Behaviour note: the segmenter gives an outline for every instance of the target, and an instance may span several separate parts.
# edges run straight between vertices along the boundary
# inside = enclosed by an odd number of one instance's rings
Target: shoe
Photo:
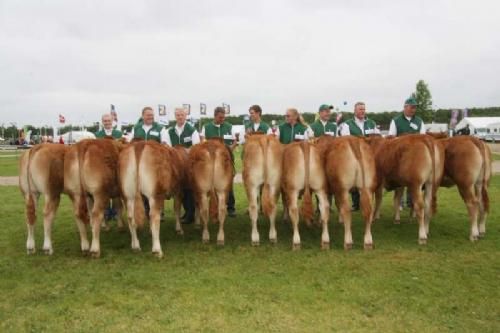
[[[186,216],[185,217],[181,219],[181,224],[193,224],[194,222],[194,217],[190,217]]]
[[[236,217],[236,213],[235,210],[228,210],[228,216],[231,217]]]

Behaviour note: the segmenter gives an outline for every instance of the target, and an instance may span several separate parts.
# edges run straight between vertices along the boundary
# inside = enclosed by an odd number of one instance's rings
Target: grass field
[[[301,227],[302,251],[291,251],[291,228],[280,221],[278,225],[278,244],[272,247],[267,240],[268,222],[260,222],[261,246],[250,247],[250,230],[242,185],[235,185],[239,217],[226,220],[226,247],[218,248],[214,243],[216,226],[211,226],[211,244],[201,244],[201,232],[193,226],[185,227],[185,236],[175,235],[170,201],[167,206],[167,222],[161,225],[161,239],[165,256],[161,261],[151,255],[151,238],[146,228],[140,235],[142,253],[133,253],[129,248],[129,232],[119,232],[115,226],[101,236],[102,258],[95,260],[80,255],[79,238],[72,218],[68,199],[64,196],[56,219],[53,236],[55,254],[49,258],[40,251],[42,243],[41,213],[37,227],[37,253],[31,257],[25,254],[26,235],[21,197],[16,187],[0,187],[2,231],[0,235],[0,332],[166,332],[202,331],[207,332],[314,332],[325,331],[444,332],[498,332],[500,328],[500,213],[495,204],[500,196],[500,177],[495,176],[491,187],[492,211],[487,228],[486,238],[476,243],[469,242],[465,207],[455,189],[440,189],[438,213],[431,225],[428,246],[417,246],[417,224],[404,221],[400,226],[392,224],[389,193],[384,197],[383,218],[373,226],[375,249],[369,252],[362,251],[362,225],[359,213],[354,216],[354,249],[346,253],[342,248],[342,227],[331,219],[332,250],[320,251],[320,230]]]
[[[19,159],[20,153],[16,151],[11,151],[13,152],[0,152],[0,176],[17,176],[18,174],[18,169]]]

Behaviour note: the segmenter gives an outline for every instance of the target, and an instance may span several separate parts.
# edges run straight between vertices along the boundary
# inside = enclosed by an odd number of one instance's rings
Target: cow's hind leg
[[[298,201],[299,191],[294,190],[289,192],[290,195],[287,196],[288,212],[291,222],[292,222],[293,232],[292,246],[293,250],[298,250],[301,246],[301,242],[299,230],[299,225],[298,227],[299,222]]]
[[[421,246],[427,243],[427,234],[425,224],[425,211],[423,195],[420,184],[417,185],[412,185],[409,189],[412,197],[413,205],[413,210],[416,214],[417,219],[419,228],[418,237],[418,241]]]
[[[226,197],[226,191],[217,191],[218,205],[218,214],[219,228],[217,238],[217,245],[223,246],[225,242],[224,228],[224,224],[227,212]]]
[[[181,209],[182,197],[180,193],[179,193],[174,196],[174,211],[176,224],[175,226],[176,232],[178,235],[182,235],[184,234],[181,223],[180,222],[180,213]]]
[[[94,197],[91,218],[92,236],[92,240],[90,249],[90,253],[92,257],[96,258],[100,258],[100,231],[102,222],[104,218],[104,210],[109,204],[109,198],[100,194],[95,194]]]
[[[324,191],[318,191],[317,193],[319,210],[320,212],[322,230],[321,241],[321,249],[326,250],[330,248],[330,241],[328,229],[329,216],[330,210],[329,199]]]
[[[87,229],[86,225],[89,223],[88,219],[87,210],[82,210],[81,208],[82,200],[87,200],[83,197],[75,194],[71,198],[73,206],[74,215],[77,227],[79,231],[80,238],[81,250],[84,255],[88,254],[90,248],[90,244],[87,235]]]
[[[43,249],[45,254],[52,255],[53,253],[53,249],[51,237],[52,227],[53,222],[60,200],[60,195],[45,195],[44,214],[44,240]]]
[[[375,207],[373,215],[373,220],[377,220],[380,219],[380,213],[383,196],[383,188],[384,187],[380,186],[375,190]],[[399,209],[399,207],[396,208]]]
[[[488,214],[488,213],[485,206],[489,206],[489,200],[488,191],[486,186],[477,186],[476,184],[476,189],[478,193],[477,198],[478,196],[479,208],[479,238],[480,238],[484,237],[486,230],[486,221]]]
[[[199,204],[199,215],[201,219],[201,222],[203,226],[202,235],[202,242],[205,243],[209,243],[210,236],[209,233],[208,229],[209,213],[209,202],[208,193],[203,193],[200,195]]]
[[[344,249],[349,251],[352,247],[353,241],[352,239],[351,222],[352,217],[351,212],[351,208],[349,202],[349,190],[345,190],[335,194],[335,198],[338,203],[339,215],[341,216],[344,226]]]
[[[404,187],[399,187],[401,188],[396,188],[394,192],[393,202],[394,216],[394,224],[399,224],[401,223],[400,210],[401,212],[400,206],[401,208],[401,199],[403,195],[404,191]]]
[[[373,242],[371,230],[371,227],[373,219],[372,203],[373,199],[372,198],[372,194],[368,188],[364,188],[360,190],[361,207],[363,218],[365,223],[364,244],[364,249],[369,250],[373,249]]]
[[[127,212],[129,230],[131,235],[131,249],[134,251],[141,251],[140,244],[137,235],[137,222],[135,218],[135,210],[136,204],[141,205],[143,204],[141,195],[136,198],[126,198]],[[140,202],[136,203],[136,201],[137,200]]]
[[[470,223],[470,235],[469,237],[470,241],[477,241],[479,236],[479,232],[477,220],[478,220],[478,210],[479,203],[474,191],[475,191],[474,185],[463,187],[459,186],[459,191],[462,198],[466,205],[468,211]]]
[[[258,204],[257,199],[259,188],[254,186],[252,188],[249,184],[249,188],[247,188],[248,208],[251,224],[251,244],[254,246],[258,246],[260,242],[260,239],[257,225],[258,217]]]
[[[152,253],[159,258],[163,258],[163,253],[161,248],[160,239],[160,216],[163,209],[163,205],[164,201],[163,197],[159,196],[149,197],[148,198],[150,205],[150,219],[151,223],[152,245]]]
[[[279,188],[274,186],[269,185],[269,201],[271,201],[266,204],[269,206],[269,218],[270,222],[269,239],[272,244],[276,243],[277,241],[276,218],[277,212],[277,202],[279,194]]]
[[[25,193],[26,213],[26,223],[28,232],[26,246],[27,250],[27,254],[33,254],[36,252],[35,243],[35,234],[36,212],[36,208],[38,200],[38,195],[30,193]]]

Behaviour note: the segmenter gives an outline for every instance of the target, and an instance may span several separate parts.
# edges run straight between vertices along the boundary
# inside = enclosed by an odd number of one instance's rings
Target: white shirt
[[[111,136],[112,134],[113,129],[106,129],[104,128],[105,135],[107,136]]]
[[[196,145],[196,144],[200,143],[200,136],[197,130],[195,129],[190,138],[192,145]],[[179,127],[177,124],[175,125],[174,129],[177,135],[180,137],[184,129],[185,123],[183,125]],[[173,146],[170,137],[170,135],[167,135],[166,142],[167,145],[172,146]],[[167,132],[168,134],[168,129]]]
[[[391,121],[388,134],[390,136],[397,136],[397,128],[394,120],[391,120]],[[422,122],[419,134],[425,134],[426,132],[425,127],[423,122]],[[403,116],[409,121],[411,121],[412,118],[405,115]]]
[[[342,136],[346,136],[350,135],[350,132],[349,125],[345,122],[341,125],[340,130],[340,135]],[[360,129],[364,136],[365,135],[364,126],[365,119],[359,119],[355,117],[354,118],[354,122]],[[367,133],[370,134],[380,134],[380,133],[379,129],[375,127],[372,131],[371,133]]]

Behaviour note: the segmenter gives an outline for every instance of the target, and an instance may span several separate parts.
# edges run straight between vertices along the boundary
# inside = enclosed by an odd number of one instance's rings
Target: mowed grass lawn
[[[26,235],[22,199],[16,187],[0,187],[1,214],[0,251],[0,332],[89,332],[183,332],[192,331],[215,332],[316,332],[323,331],[444,332],[499,332],[500,326],[500,213],[496,205],[500,196],[500,177],[495,176],[490,190],[492,209],[485,239],[473,244],[469,241],[466,211],[456,189],[439,189],[439,212],[432,222],[430,238],[426,246],[417,246],[417,224],[405,221],[400,225],[392,224],[390,204],[392,194],[385,194],[382,219],[373,226],[375,249],[367,252],[362,249],[363,227],[359,212],[354,215],[354,248],[349,252],[343,251],[343,227],[336,222],[336,213],[331,220],[332,250],[320,251],[320,229],[301,226],[302,250],[291,251],[291,227],[278,221],[278,244],[274,246],[267,241],[268,223],[260,220],[261,243],[259,247],[251,247],[249,220],[245,212],[247,205],[242,185],[235,185],[239,217],[226,219],[226,245],[220,249],[215,243],[217,225],[211,225],[211,244],[201,244],[201,231],[193,226],[185,227],[185,236],[175,235],[170,201],[167,205],[167,221],[161,225],[161,243],[166,256],[160,260],[151,255],[151,238],[147,227],[140,234],[142,253],[132,253],[128,232],[119,232],[115,226],[101,237],[102,255],[99,260],[81,256],[78,234],[67,197],[63,197],[53,230],[54,256],[42,255],[43,234],[40,213],[38,219],[36,237],[38,253],[27,257],[25,249]]]
[[[7,151],[3,152],[0,152],[0,176],[16,176],[19,174],[18,170],[19,158],[21,154],[21,152],[15,151]]]

